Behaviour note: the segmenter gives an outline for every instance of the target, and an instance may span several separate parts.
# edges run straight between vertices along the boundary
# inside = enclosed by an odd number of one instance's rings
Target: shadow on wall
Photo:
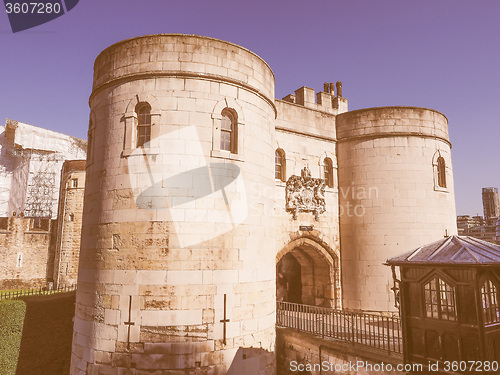
[[[227,375],[274,375],[276,370],[276,360],[275,353],[259,348],[243,348],[239,347],[228,370]]]

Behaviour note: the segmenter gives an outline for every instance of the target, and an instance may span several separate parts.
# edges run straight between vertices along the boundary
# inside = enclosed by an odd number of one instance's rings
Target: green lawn
[[[26,305],[24,301],[14,300],[4,300],[0,302],[0,374],[5,375],[14,375],[16,371],[17,360],[19,355],[20,346],[23,329],[23,324],[26,312]]]

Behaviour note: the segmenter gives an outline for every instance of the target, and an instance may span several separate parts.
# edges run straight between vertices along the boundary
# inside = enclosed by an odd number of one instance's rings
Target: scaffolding
[[[64,156],[57,153],[53,153],[37,150],[14,150],[12,155],[29,159],[29,164],[26,191],[26,195],[23,213],[25,217],[51,218],[56,213],[52,211],[56,207],[57,201],[55,194],[57,191],[57,181],[56,174],[60,168],[60,163],[64,161]]]
[[[30,173],[30,181],[28,185],[24,214],[25,217],[39,217],[48,218],[52,217],[53,197],[55,189],[55,173],[44,171],[39,171],[35,173]]]
[[[57,205],[60,175],[63,162],[68,159],[86,159],[86,141],[70,136],[7,119],[0,147],[0,213],[23,215],[27,217],[54,218],[57,213]]]

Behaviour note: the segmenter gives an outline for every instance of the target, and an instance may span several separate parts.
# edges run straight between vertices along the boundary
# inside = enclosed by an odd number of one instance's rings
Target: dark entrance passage
[[[281,302],[285,302],[302,304],[314,306],[319,306],[339,308],[341,306],[339,288],[338,258],[333,251],[322,246],[310,238],[298,238],[290,243],[277,254],[276,259],[277,300]]]
[[[285,302],[302,303],[302,293],[301,272],[301,268],[300,264],[291,253],[288,253],[280,260],[277,266],[277,300]]]

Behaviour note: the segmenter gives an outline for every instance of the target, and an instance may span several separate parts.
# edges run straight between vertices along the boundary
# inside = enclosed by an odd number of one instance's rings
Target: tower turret
[[[337,116],[341,249],[344,307],[357,309],[386,310],[395,308],[390,289],[392,285],[391,270],[383,265],[383,261],[404,251],[457,233],[452,168],[447,118],[440,113],[430,109],[410,107],[383,107],[351,111]]]
[[[254,53],[231,43],[205,37],[181,35],[153,35],[122,41],[104,50],[95,61],[93,90],[90,99],[89,149],[73,344],[71,374],[122,374],[149,373],[176,374],[180,372],[221,374],[226,372],[263,374],[274,371],[275,267],[273,218],[261,214],[271,210],[274,185],[273,141],[274,97],[274,76],[268,65]]]

